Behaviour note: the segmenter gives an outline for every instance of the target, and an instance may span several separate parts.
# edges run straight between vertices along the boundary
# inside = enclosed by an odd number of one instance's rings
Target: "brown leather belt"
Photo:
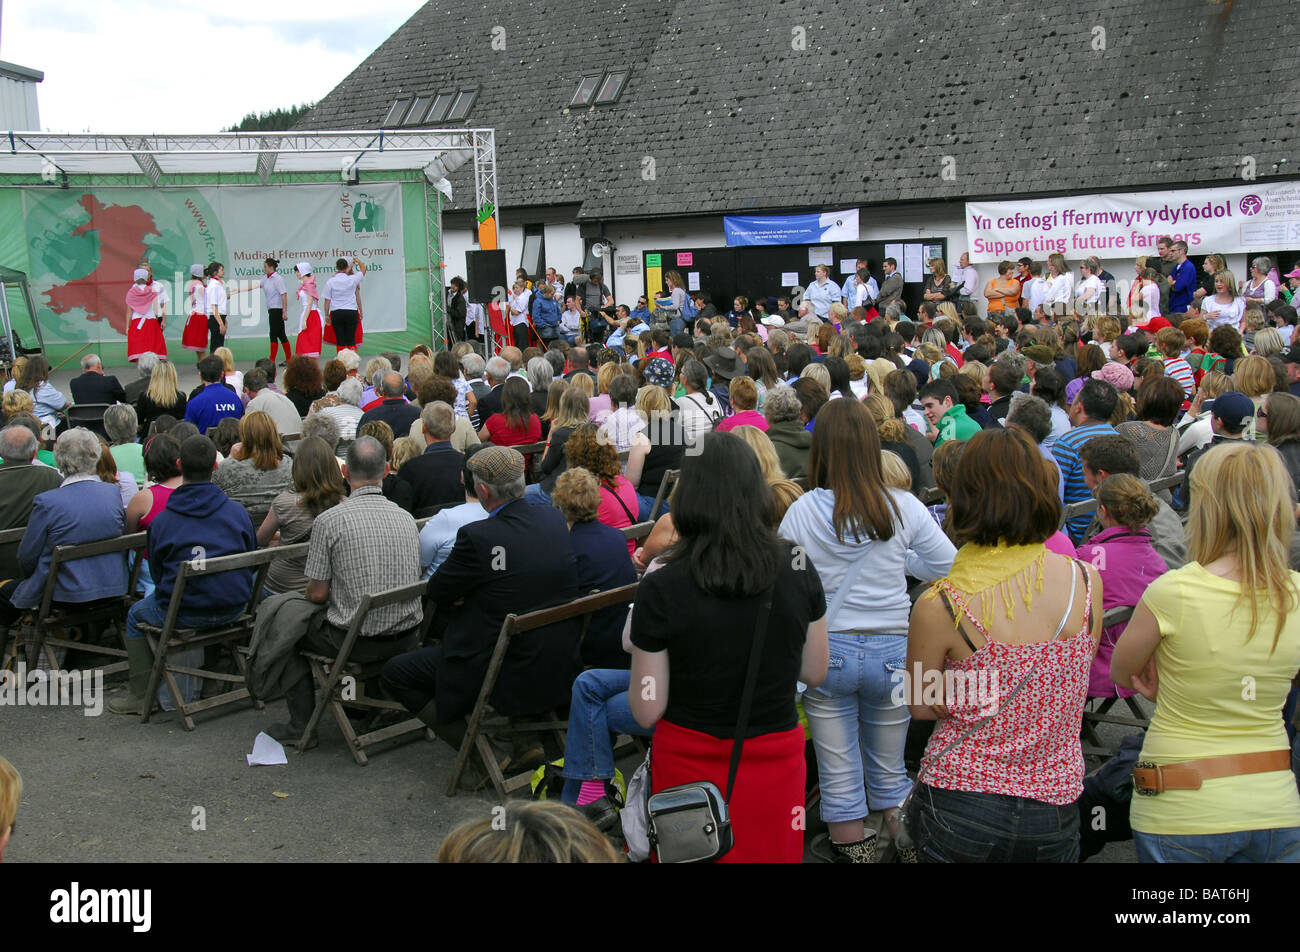
[[[1291,770],[1291,753],[1286,749],[1218,757],[1163,765],[1144,761],[1136,763],[1132,771],[1135,793],[1144,796],[1155,796],[1168,790],[1200,790],[1203,781],[1233,776],[1287,770]]]

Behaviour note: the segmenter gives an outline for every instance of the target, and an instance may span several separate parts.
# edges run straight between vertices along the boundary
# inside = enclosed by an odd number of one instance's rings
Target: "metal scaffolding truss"
[[[497,196],[494,129],[473,129],[288,132],[270,134],[148,135],[68,134],[10,132],[0,140],[0,176],[59,185],[73,176],[144,176],[154,187],[192,183],[194,175],[245,176],[265,184],[292,181],[305,173],[336,173],[346,181],[367,171],[423,170],[430,183],[442,183],[453,170],[473,161],[476,209],[490,203],[495,213]]]

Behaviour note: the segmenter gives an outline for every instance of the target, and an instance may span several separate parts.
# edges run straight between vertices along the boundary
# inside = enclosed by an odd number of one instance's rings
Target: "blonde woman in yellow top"
[[[1282,717],[1283,705],[1300,663],[1300,573],[1290,572],[1287,555],[1295,527],[1289,477],[1279,454],[1270,447],[1245,442],[1216,446],[1201,457],[1192,473],[1188,542],[1193,561],[1152,581],[1116,646],[1109,669],[1112,680],[1157,702],[1135,774],[1130,823],[1141,862],[1300,862],[1300,800]]]

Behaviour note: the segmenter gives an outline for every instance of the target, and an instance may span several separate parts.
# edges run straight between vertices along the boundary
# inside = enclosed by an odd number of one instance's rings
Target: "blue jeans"
[[[923,783],[918,788],[913,800],[912,832],[917,841],[920,863],[1077,863],[1079,854],[1079,809],[1075,802],[1058,806],[1026,798],[987,793],[975,793],[935,788]]]
[[[649,737],[653,732],[640,726],[631,714],[628,697],[630,674],[629,670],[591,669],[581,673],[573,684],[568,729],[566,737],[563,774],[567,781],[609,780],[615,775],[612,735],[625,734]],[[565,802],[576,802],[578,783],[566,783]],[[572,788],[572,800],[568,795]]]
[[[540,506],[551,506],[551,495],[545,491],[540,483],[534,483],[528,485],[525,490],[524,498],[529,504]]]
[[[1161,835],[1132,831],[1139,861],[1145,863],[1300,863],[1300,827],[1198,835]]]
[[[158,599],[156,590],[151,587],[149,594],[130,608],[127,617],[127,638],[141,638],[143,634],[139,627],[141,623],[161,628],[165,623],[169,606]],[[237,606],[195,610],[182,607],[178,615],[176,624],[181,627],[205,628],[218,626],[234,620],[241,615],[245,606],[240,602]],[[179,690],[187,703],[197,700],[202,688],[202,678],[178,673],[175,677]],[[177,652],[173,655],[174,663],[189,667],[203,667],[203,648],[195,648]],[[165,683],[159,684],[157,697],[164,710],[174,710],[172,698]]]
[[[818,759],[822,819],[828,823],[865,819],[870,809],[883,810],[901,805],[912,787],[904,766],[904,749],[910,716],[907,705],[893,703],[894,671],[904,671],[908,638],[901,635],[856,635],[833,632],[829,634],[829,667],[826,681],[804,693],[803,704]]]
[[[194,628],[214,627],[236,620],[243,612],[246,603],[241,602],[236,605],[197,609],[182,607],[178,614],[176,623],[179,627]],[[165,623],[169,605],[159,601],[156,590],[130,608],[127,618],[127,637],[134,638],[144,637],[139,625],[143,623],[155,627],[160,627]]]

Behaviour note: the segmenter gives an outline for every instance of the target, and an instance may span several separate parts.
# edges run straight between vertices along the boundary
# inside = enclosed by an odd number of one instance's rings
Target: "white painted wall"
[[[36,85],[34,81],[17,79],[10,76],[0,76],[0,127],[9,130],[39,131],[40,127]]]
[[[863,209],[860,214],[860,241],[906,240],[925,237],[939,237],[947,239],[952,268],[966,247],[964,208],[905,206],[888,209]],[[614,246],[613,256],[635,254],[641,263],[646,252],[665,247],[713,248],[726,246],[722,215],[710,218],[632,221],[607,225],[604,239]],[[584,244],[577,224],[546,224],[546,265],[554,267],[567,280],[573,266],[583,261]],[[477,248],[472,232],[451,229],[443,235],[448,277],[464,273],[465,251]],[[639,296],[646,292],[642,269],[633,274],[615,274],[612,261],[606,268],[606,283],[612,284],[617,303],[633,306]],[[502,242],[507,251],[508,277],[512,278],[522,254],[523,225],[508,225],[502,228]],[[1134,258],[1101,258],[1103,267],[1115,276],[1123,301],[1134,277]],[[1246,254],[1226,255],[1228,267],[1242,284],[1249,277]],[[982,282],[997,274],[993,264],[976,265]],[[1077,275],[1078,258],[1066,258]]]

